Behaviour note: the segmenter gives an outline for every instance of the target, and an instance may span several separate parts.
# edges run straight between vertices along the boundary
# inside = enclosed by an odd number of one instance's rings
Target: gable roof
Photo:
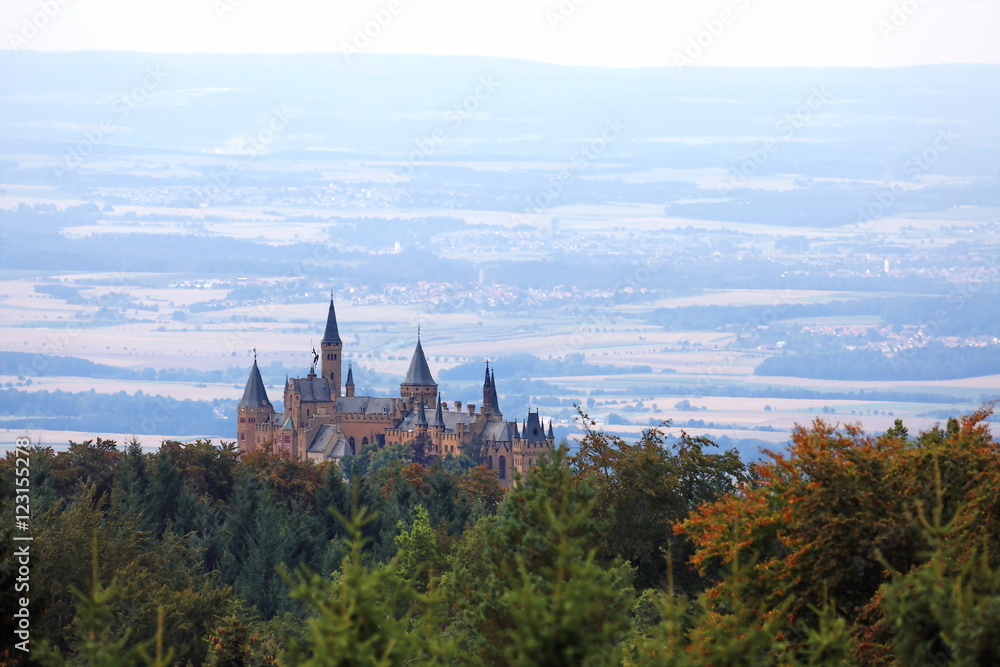
[[[305,378],[295,378],[290,380],[292,391],[300,395],[300,400],[304,403],[327,402],[332,400],[330,385],[326,379],[311,375]]]

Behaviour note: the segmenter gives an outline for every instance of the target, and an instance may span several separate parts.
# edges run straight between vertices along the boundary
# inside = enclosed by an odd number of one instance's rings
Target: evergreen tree
[[[517,478],[514,489],[508,493],[496,518],[482,520],[470,537],[482,543],[473,549],[459,548],[456,554],[459,560],[470,556],[477,561],[475,567],[456,559],[449,582],[451,603],[460,609],[458,623],[469,628],[474,638],[469,649],[476,650],[486,664],[544,664],[548,665],[611,664],[605,649],[628,624],[627,613],[631,603],[630,569],[616,562],[605,568],[595,562],[597,536],[607,525],[593,516],[596,492],[592,482],[576,478],[566,463],[565,449],[559,448],[551,458],[543,456],[537,469],[525,480]]]
[[[149,475],[146,457],[142,450],[141,443],[134,437],[126,444],[126,449],[119,462],[111,494],[111,502],[112,512],[119,517],[129,513],[139,517],[147,508],[149,501],[148,497]]]

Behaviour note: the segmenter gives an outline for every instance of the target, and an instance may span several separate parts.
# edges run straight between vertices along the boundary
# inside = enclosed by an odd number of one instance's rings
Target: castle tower
[[[237,447],[241,452],[249,452],[256,448],[256,430],[257,424],[264,423],[274,415],[274,409],[267,396],[265,387],[260,374],[255,353],[253,365],[241,400],[238,405]]]
[[[418,332],[418,339],[406,377],[400,386],[401,397],[410,401],[426,403],[434,400],[437,394],[437,385],[432,376],[424,354]]]
[[[540,444],[546,442],[546,434],[537,409],[534,413],[529,411],[528,416],[522,430],[522,436],[530,444]]]
[[[495,375],[491,370],[487,361],[486,371],[483,388],[483,400],[481,414],[490,421],[498,421],[502,420],[502,414],[499,407],[497,391],[496,390]]]
[[[321,342],[321,376],[330,383],[331,396],[335,399],[341,396],[342,349],[343,344],[339,334],[334,304],[331,296],[326,326],[323,338]]]
[[[347,397],[355,397],[355,383],[354,383],[352,366],[349,364],[349,368],[345,388],[345,393]]]

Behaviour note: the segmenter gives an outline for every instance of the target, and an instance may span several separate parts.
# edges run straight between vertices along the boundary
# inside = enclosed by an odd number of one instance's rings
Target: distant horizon
[[[804,2],[800,0],[724,0],[706,5],[666,5],[648,0],[618,0],[615,4],[598,0],[511,0],[501,6],[474,4],[458,0],[385,0],[339,6],[310,0],[288,0],[276,12],[273,4],[231,0],[149,0],[139,3],[104,0],[39,2],[35,0],[6,0],[0,4],[0,52],[27,50],[66,52],[96,51],[182,54],[235,53],[338,54],[348,59],[361,53],[502,57],[560,65],[618,68],[692,67],[841,67],[882,68],[942,64],[1000,64],[1000,4],[991,0],[845,0],[834,2]]]
[[[103,54],[116,55],[131,54],[139,56],[259,56],[292,57],[300,56],[342,58],[342,54],[334,52],[300,51],[296,52],[240,51],[145,51],[126,49],[81,49],[77,50],[9,49],[0,49],[0,58],[18,54],[40,54],[56,56],[67,56],[77,54]],[[618,70],[679,70],[673,65],[608,65],[552,62],[511,55],[428,53],[395,53],[373,52],[359,54],[355,57],[361,59],[385,57],[390,58],[432,58],[500,60],[515,61],[544,66]],[[875,70],[910,69],[944,67],[981,67],[1000,68],[999,62],[943,62],[894,65],[795,65],[779,64],[771,65],[749,64],[712,64],[698,65],[697,69],[708,70],[766,69],[807,70]]]

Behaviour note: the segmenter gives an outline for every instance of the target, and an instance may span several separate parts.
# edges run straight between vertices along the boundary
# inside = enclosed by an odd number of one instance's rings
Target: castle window
[[[356,446],[354,437],[350,437],[348,442],[351,453],[354,454],[356,453]]]
[[[488,459],[488,469],[493,469],[493,460],[492,456],[489,456]]]
[[[506,479],[506,460],[504,456],[500,456],[498,459],[498,473],[499,479],[503,480]]]
[[[363,437],[362,442],[362,447],[366,446],[370,443],[369,442],[367,437]]]

